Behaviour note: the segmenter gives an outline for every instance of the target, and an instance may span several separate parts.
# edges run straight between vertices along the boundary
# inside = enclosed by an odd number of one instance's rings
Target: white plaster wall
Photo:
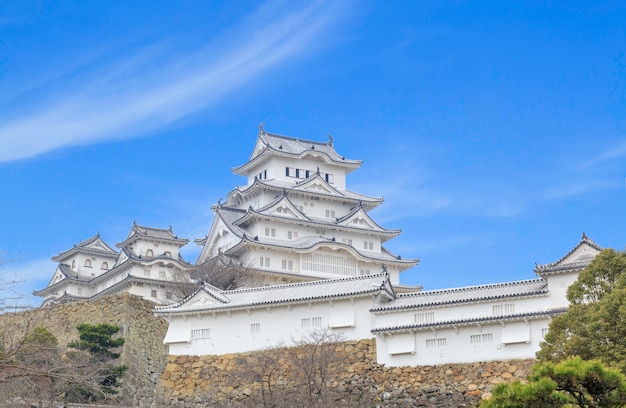
[[[140,241],[135,241],[132,245],[134,253],[143,257],[147,257],[147,251],[152,250],[154,257],[164,254],[165,252],[169,252],[172,258],[177,259],[178,257],[179,248],[177,245],[159,242],[159,243],[147,241],[139,240]]]
[[[568,287],[578,279],[578,272],[573,273],[564,273],[551,275],[547,277],[548,287],[550,291],[550,295],[552,307],[566,307],[570,304],[566,297]]]
[[[503,325],[499,323],[458,327],[458,329],[450,328],[402,334],[414,337],[414,353],[393,354],[388,353],[395,335],[377,335],[377,362],[388,366],[431,365],[451,363],[465,363],[500,360],[534,358],[540,343],[543,339],[543,333],[549,326],[550,318],[527,321],[526,323],[522,321],[514,325],[507,323]],[[502,344],[502,332],[507,329],[507,325],[514,330],[520,330],[519,325],[523,325],[528,332],[529,342]],[[445,346],[436,346],[429,347],[427,342],[435,339],[445,339]],[[471,340],[472,335],[480,336],[481,341],[490,336],[492,341],[482,341],[473,344]]]
[[[372,296],[355,299],[353,305],[349,300],[332,302],[327,301],[293,305],[290,309],[286,306],[236,311],[229,314],[222,312],[214,314],[198,314],[190,315],[185,318],[181,316],[170,316],[167,338],[184,336],[194,329],[211,329],[211,338],[169,344],[169,353],[173,355],[209,355],[248,351],[285,344],[294,339],[300,338],[306,331],[314,328],[302,328],[302,318],[312,319],[321,316],[321,327],[327,327],[335,316],[333,312],[340,311],[345,314],[354,313],[354,327],[340,327],[332,329],[332,332],[341,333],[346,340],[372,338],[370,331],[370,317],[368,309],[372,306]],[[251,325],[259,322],[259,332],[251,333]]]

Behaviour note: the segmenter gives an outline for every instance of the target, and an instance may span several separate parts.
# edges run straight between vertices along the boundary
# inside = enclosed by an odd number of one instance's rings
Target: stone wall
[[[16,331],[42,326],[54,334],[62,345],[78,338],[77,325],[83,323],[97,324],[104,323],[120,326],[122,335],[126,340],[121,352],[120,363],[127,365],[128,369],[123,379],[123,387],[121,395],[125,404],[138,407],[147,407],[152,405],[156,387],[162,375],[166,362],[168,349],[162,342],[167,330],[167,324],[164,320],[153,315],[154,303],[129,294],[123,294],[90,301],[69,303],[34,309],[23,312],[0,315],[0,327],[9,327]]]
[[[342,368],[339,375],[334,375],[329,388],[333,391],[331,406],[448,407],[476,406],[481,398],[488,397],[496,384],[525,378],[533,361],[528,360],[412,367],[388,367],[376,364],[375,343],[374,339],[355,342],[345,342],[338,344],[333,363]],[[268,400],[268,385],[273,386],[271,393],[278,394],[277,401],[287,401],[283,406],[290,406],[296,399],[295,368],[287,361],[280,361],[281,367],[271,374],[273,378],[265,377],[271,382],[264,384],[247,374],[256,370],[266,372],[272,371],[264,360],[259,360],[257,352],[214,356],[169,356],[157,393],[155,406],[196,407],[210,406],[254,406]]]
[[[261,368],[264,373],[271,372],[272,366],[258,356],[262,354],[257,352],[211,356],[167,356],[168,349],[162,342],[167,330],[167,322],[153,315],[153,303],[131,295],[124,294],[86,302],[78,302],[35,309],[19,313],[0,315],[0,326],[22,329],[43,326],[56,335],[61,345],[78,338],[78,331],[74,328],[81,323],[106,323],[120,326],[126,341],[122,351],[121,363],[129,367],[124,379],[122,393],[125,405],[140,407],[258,406],[268,384],[260,384],[250,373]],[[375,339],[356,342],[343,342],[336,345],[332,366],[341,372],[333,375],[330,384],[333,399],[332,406],[384,406],[451,407],[476,406],[480,399],[489,395],[495,384],[524,378],[533,362],[532,360],[395,368],[376,364]],[[293,365],[285,358],[279,362],[279,369],[271,373],[274,396],[282,399],[284,406],[292,406],[299,396],[295,394],[298,387]]]

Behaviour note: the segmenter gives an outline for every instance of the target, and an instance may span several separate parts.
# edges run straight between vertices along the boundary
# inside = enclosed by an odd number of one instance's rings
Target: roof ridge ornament
[[[261,121],[258,127],[259,129],[259,133],[262,134],[266,134],[266,131],[264,129],[264,123],[265,122]]]
[[[328,146],[333,147],[334,145],[333,137],[330,132],[329,134],[328,132],[328,136],[329,140],[327,144]]]

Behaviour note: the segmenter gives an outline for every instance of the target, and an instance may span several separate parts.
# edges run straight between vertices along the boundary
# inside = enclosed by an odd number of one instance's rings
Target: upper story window
[[[153,257],[154,255],[153,256],[153,251],[152,249],[148,249],[146,252],[146,256],[149,257]]]
[[[512,303],[508,303],[510,304],[494,305],[493,308],[493,315],[496,316],[509,315],[514,313],[514,306],[516,306]]]
[[[170,251],[166,251],[165,250],[164,255],[170,257],[172,256]]]
[[[425,312],[423,313],[419,313],[415,314],[415,323],[420,324],[434,323],[434,312]]]
[[[84,267],[88,267],[91,268],[92,266],[91,260],[90,259],[86,259],[84,263]]]
[[[107,262],[103,262],[101,268],[101,269],[106,270],[110,269],[109,268],[108,264]]]

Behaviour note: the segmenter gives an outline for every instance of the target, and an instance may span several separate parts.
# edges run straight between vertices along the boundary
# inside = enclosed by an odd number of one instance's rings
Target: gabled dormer
[[[387,230],[376,223],[368,214],[360,204],[351,210],[347,215],[337,220],[336,225],[341,226],[360,229],[382,235],[384,241],[399,235],[402,231],[400,229],[392,230]]]
[[[309,218],[289,199],[287,191],[285,191],[272,202],[266,206],[255,211],[258,213],[271,215],[279,217],[291,218],[301,220],[309,220]]]
[[[543,277],[549,274],[564,273],[576,271],[579,272],[583,270],[603,248],[591,240],[583,231],[581,239],[577,245],[573,248],[559,260],[548,264],[540,265],[536,265],[535,272],[539,275]]]
[[[344,194],[340,193],[336,188],[332,187],[326,177],[325,177],[318,171],[307,178],[307,179],[297,183],[293,188],[295,190],[309,192],[314,193],[318,193],[335,196],[344,196]]]
[[[85,256],[92,256],[101,257],[107,259],[114,259],[117,257],[118,253],[104,242],[98,233],[96,235],[86,240],[74,245],[72,248],[57,255],[51,258],[54,262],[65,263],[71,265],[71,261],[76,259],[76,254],[81,254]],[[74,263],[76,267],[76,262],[74,262]]]

